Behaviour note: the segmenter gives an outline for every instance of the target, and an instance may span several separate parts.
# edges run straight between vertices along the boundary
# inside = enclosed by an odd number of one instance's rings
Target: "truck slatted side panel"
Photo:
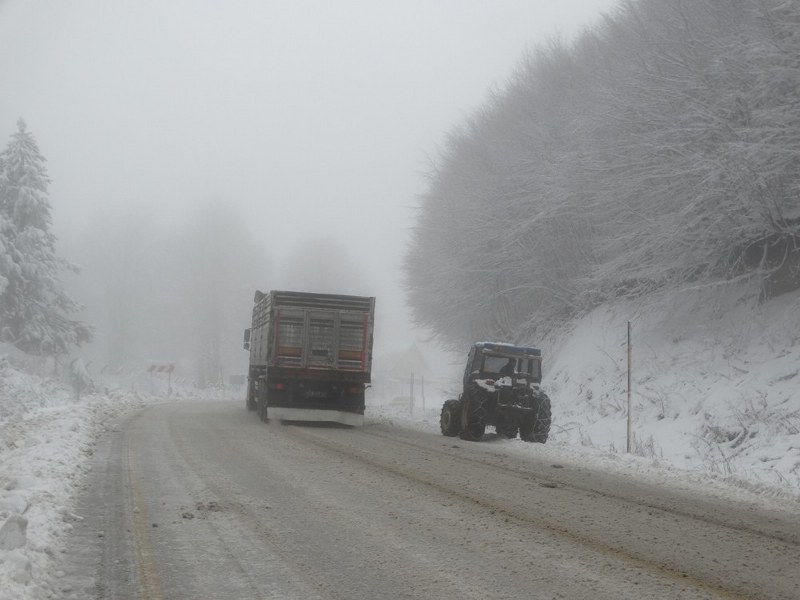
[[[268,353],[268,332],[270,317],[270,308],[269,303],[264,301],[255,303],[253,310],[251,341],[251,352],[252,360],[257,364],[266,364]]]

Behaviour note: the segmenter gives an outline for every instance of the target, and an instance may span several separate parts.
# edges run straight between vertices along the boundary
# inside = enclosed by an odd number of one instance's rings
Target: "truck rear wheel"
[[[267,395],[266,384],[267,383],[263,382],[258,386],[257,397],[257,413],[259,417],[262,422],[267,422],[268,420]]]
[[[246,398],[246,404],[247,410],[251,411],[256,410],[257,406],[255,386],[255,382],[252,378],[248,377],[247,393]]]
[[[467,441],[480,441],[484,434],[486,425],[485,421],[486,417],[486,411],[484,405],[484,399],[478,395],[471,395],[467,398],[465,393],[465,397],[461,401],[462,406],[460,438]]]
[[[259,418],[262,422],[266,420],[264,416],[265,407],[264,407],[262,402],[258,401],[257,405],[256,412]]]
[[[454,437],[459,434],[461,417],[460,404],[458,400],[450,399],[443,404],[440,417],[440,426],[442,434],[449,437]]]
[[[533,396],[533,409],[532,414],[524,419],[520,426],[520,438],[527,442],[544,443],[548,440],[551,422],[551,403],[549,397],[543,392],[539,392]]]

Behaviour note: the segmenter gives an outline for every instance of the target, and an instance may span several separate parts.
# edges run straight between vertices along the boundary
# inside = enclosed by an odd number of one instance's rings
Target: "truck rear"
[[[251,328],[245,331],[244,347],[250,351],[246,407],[257,412],[262,420],[339,422],[348,425],[363,424],[365,389],[370,382],[371,371],[375,297],[369,297],[286,291],[272,291],[264,293],[257,290],[255,294]]]

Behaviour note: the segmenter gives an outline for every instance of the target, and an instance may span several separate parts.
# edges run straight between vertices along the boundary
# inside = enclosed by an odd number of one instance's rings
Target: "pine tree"
[[[40,153],[35,139],[27,130],[25,122],[21,119],[17,123],[18,129],[0,156],[0,341],[12,344],[26,353],[44,356],[54,356],[66,353],[70,345],[79,345],[90,340],[92,336],[91,328],[80,321],[70,319],[69,315],[78,311],[81,307],[64,293],[60,275],[63,271],[77,271],[73,265],[55,255],[55,237],[50,230],[51,219],[47,188],[49,183],[43,157]]]

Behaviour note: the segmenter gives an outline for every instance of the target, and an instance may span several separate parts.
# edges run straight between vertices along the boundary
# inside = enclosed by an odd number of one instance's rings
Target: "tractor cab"
[[[478,380],[491,380],[496,381],[505,377],[510,377],[513,383],[537,384],[541,383],[542,375],[542,370],[541,366],[542,358],[540,349],[490,342],[480,342],[473,345],[470,350],[464,375],[464,383],[465,387],[471,382]]]

